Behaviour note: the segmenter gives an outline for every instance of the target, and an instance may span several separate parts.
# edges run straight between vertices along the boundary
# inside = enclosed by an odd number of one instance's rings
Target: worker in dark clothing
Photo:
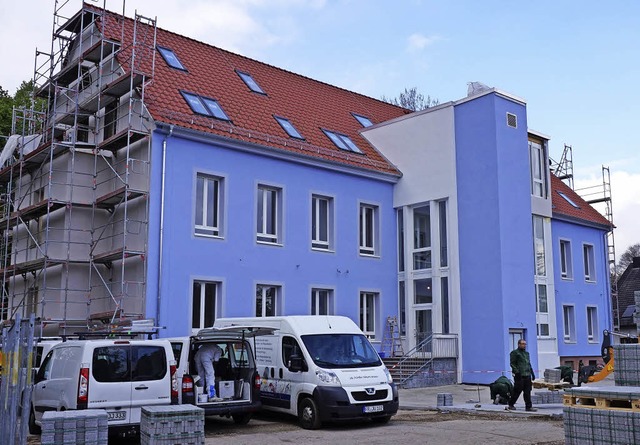
[[[529,353],[526,350],[526,342],[523,338],[518,341],[518,347],[510,353],[510,364],[514,378],[514,391],[509,402],[508,410],[515,410],[515,403],[522,392],[524,395],[525,407],[526,411],[537,411],[537,409],[532,407],[531,397],[532,381],[536,378],[531,366]]]
[[[513,392],[513,384],[506,376],[501,376],[495,381],[489,385],[491,398],[494,402],[494,404],[507,404],[509,401]]]
[[[556,369],[560,369],[561,371],[561,380],[565,382],[571,384],[569,385],[574,386],[574,382],[573,377],[574,372],[572,367],[567,365],[561,365],[561,366],[554,368]]]

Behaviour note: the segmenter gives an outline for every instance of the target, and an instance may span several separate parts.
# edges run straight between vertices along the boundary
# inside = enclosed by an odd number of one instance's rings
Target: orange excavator
[[[620,337],[622,343],[630,344],[631,343],[638,343],[639,338],[626,334],[622,334],[605,330],[603,332],[603,339],[601,349],[601,355],[605,364],[600,370],[598,367],[591,365],[583,365],[582,361],[579,362],[578,377],[578,387],[583,383],[592,383],[600,381],[604,379],[614,371],[614,352],[611,340],[612,336]]]

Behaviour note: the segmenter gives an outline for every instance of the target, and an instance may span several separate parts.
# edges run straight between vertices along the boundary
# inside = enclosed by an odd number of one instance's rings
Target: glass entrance
[[[417,352],[432,352],[432,343],[430,340],[423,345],[422,342],[431,337],[433,332],[432,323],[432,309],[417,309],[415,312],[415,329]]]

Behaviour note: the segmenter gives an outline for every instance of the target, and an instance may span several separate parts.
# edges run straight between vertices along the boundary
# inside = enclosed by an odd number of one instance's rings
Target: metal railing
[[[443,358],[458,358],[458,338],[457,334],[451,334],[429,333],[410,350],[405,355],[394,367],[398,370],[400,379],[399,385],[402,386],[410,379],[428,369],[430,369],[434,359]]]

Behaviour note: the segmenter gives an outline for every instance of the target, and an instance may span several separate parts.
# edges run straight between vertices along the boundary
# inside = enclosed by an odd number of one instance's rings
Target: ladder
[[[404,355],[402,343],[400,336],[397,318],[396,316],[388,316],[381,346],[381,352],[385,353],[389,357],[400,357]]]

